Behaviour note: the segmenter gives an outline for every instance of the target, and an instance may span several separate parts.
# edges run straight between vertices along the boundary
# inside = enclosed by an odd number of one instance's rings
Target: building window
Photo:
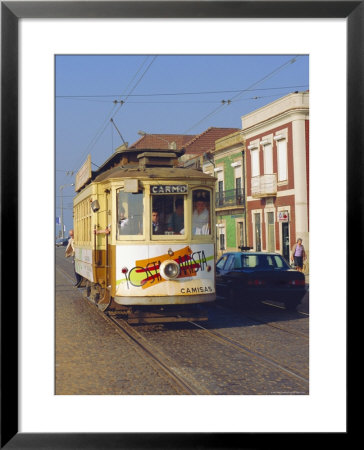
[[[259,153],[259,149],[255,149],[251,151],[251,167],[252,177],[255,177],[260,175]]]
[[[237,236],[238,248],[245,246],[244,231],[244,222],[237,222]]]
[[[270,142],[269,144],[263,146],[264,152],[264,173],[267,174],[272,174],[273,172],[273,158],[272,145]]]
[[[278,171],[278,182],[286,181],[288,179],[287,162],[287,143],[285,139],[277,141],[277,149]]]

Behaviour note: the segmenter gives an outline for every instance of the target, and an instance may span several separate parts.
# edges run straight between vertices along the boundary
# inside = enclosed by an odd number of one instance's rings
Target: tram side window
[[[118,236],[125,235],[139,235],[143,234],[143,193],[133,193],[118,191],[117,194],[117,220]]]
[[[192,231],[193,235],[210,235],[211,233],[210,205],[210,192],[204,189],[200,189],[193,192],[193,203],[192,226]]]
[[[152,195],[152,214],[151,218],[152,234],[155,235],[161,234],[180,235],[184,234],[184,197],[181,195]]]

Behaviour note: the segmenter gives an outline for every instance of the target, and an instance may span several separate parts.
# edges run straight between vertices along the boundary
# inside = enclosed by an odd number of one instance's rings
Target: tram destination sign
[[[75,191],[77,192],[90,180],[92,176],[91,167],[91,155],[89,154],[85,162],[81,167],[79,171],[76,173],[75,182]]]
[[[187,194],[188,192],[188,186],[186,185],[151,185],[150,190],[151,188],[151,194]]]

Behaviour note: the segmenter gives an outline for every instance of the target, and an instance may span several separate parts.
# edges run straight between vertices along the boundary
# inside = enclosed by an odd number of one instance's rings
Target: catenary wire
[[[304,85],[284,86],[263,88],[247,89],[238,89],[210,91],[185,92],[165,93],[159,93],[137,94],[129,94],[129,97],[142,97],[165,96],[172,96],[195,95],[215,94],[228,93],[239,93],[243,91],[264,91],[269,90],[288,89],[303,88],[309,86],[305,83]],[[55,98],[73,99],[71,98],[105,98],[110,97],[114,98],[121,95],[119,94],[106,94],[102,95],[101,94],[97,95],[59,95]]]
[[[236,99],[245,94],[258,85],[262,83],[273,76],[284,68],[288,65],[294,63],[300,55],[296,55],[296,56],[285,62],[269,73],[262,78],[255,82],[247,88],[238,92],[237,94],[227,101],[223,100],[221,105],[210,113],[205,116],[186,130],[183,134],[187,134],[191,130],[207,119],[209,117],[216,114],[225,107],[230,105],[231,103],[236,101]]]
[[[81,158],[78,159],[78,166],[82,162],[84,158],[91,150],[100,138],[109,124],[110,124],[110,120],[114,118],[118,112],[125,103],[125,102],[135,89],[141,81],[157,57],[158,56],[154,56],[154,57],[132,88],[129,93],[126,97],[124,101],[121,101],[118,107],[115,112],[113,112],[117,104],[115,102],[111,111],[107,116],[99,130],[89,144],[86,149],[82,154]],[[134,79],[144,65],[146,60],[143,60],[143,62],[132,79]],[[130,81],[128,85],[130,85]]]

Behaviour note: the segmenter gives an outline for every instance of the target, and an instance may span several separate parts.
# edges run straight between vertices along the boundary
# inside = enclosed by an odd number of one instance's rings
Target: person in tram
[[[196,196],[195,205],[192,218],[192,230],[194,235],[206,235],[210,234],[210,222],[209,218],[210,214],[207,206],[208,202],[205,193],[201,193]]]
[[[183,200],[182,198],[178,198],[175,202],[175,210],[171,215],[169,219],[167,227],[169,232],[170,231],[176,234],[184,234],[184,211]]]
[[[119,211],[118,226],[119,234],[123,234],[125,235],[130,234],[130,227],[129,220],[125,215],[125,209],[122,207],[120,207]]]
[[[164,234],[165,228],[163,224],[161,223],[160,218],[159,211],[158,211],[155,209],[153,209],[152,214],[152,233],[157,235]]]

